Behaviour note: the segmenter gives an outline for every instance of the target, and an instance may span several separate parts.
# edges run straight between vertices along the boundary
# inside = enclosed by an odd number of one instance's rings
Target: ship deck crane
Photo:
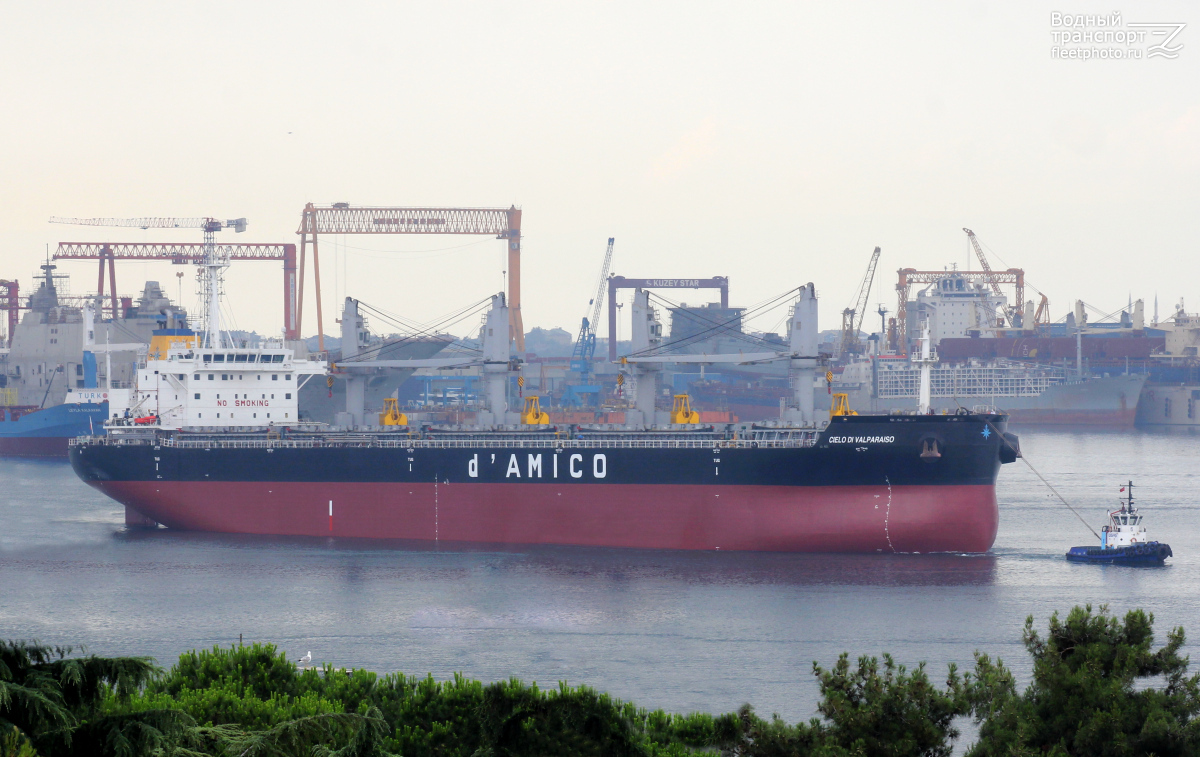
[[[839,343],[838,357],[849,353],[858,353],[862,351],[862,346],[859,333],[864,318],[876,268],[882,249],[876,245],[870,259],[867,270],[862,281],[854,307],[845,309],[843,315],[842,335]]]
[[[605,288],[611,268],[615,238],[609,238],[595,295],[589,302],[591,317],[584,315],[569,364],[570,369],[579,373],[582,385],[589,385],[592,362],[596,347],[596,325],[598,324],[604,300]],[[575,396],[583,387],[575,387]]]

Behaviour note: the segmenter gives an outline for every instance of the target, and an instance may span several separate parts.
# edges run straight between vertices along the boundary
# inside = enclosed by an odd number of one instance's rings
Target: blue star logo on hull
[[[988,439],[991,435],[991,429],[986,425],[982,431],[982,435],[984,439]]]

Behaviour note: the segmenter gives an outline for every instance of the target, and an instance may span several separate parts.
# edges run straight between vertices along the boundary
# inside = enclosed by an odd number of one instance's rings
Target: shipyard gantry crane
[[[872,287],[874,275],[881,252],[881,247],[875,246],[857,296],[855,307],[843,310],[842,333],[838,349],[838,357],[851,353],[858,353],[862,351],[862,346],[859,334],[866,311],[868,298]]]
[[[615,238],[608,238],[607,248],[604,258],[595,296],[588,302],[591,309],[591,318],[584,316],[570,362],[570,369],[580,372],[582,383],[587,384],[596,345],[596,329],[602,308],[605,288],[611,267]]]
[[[73,218],[51,217],[50,223],[93,226],[149,228],[198,228],[203,230],[203,260],[199,262],[201,282],[205,290],[203,319],[206,325],[206,338],[220,340],[219,311],[216,305],[218,292],[223,282],[223,271],[229,264],[229,259],[216,244],[215,237],[216,232],[229,227],[240,233],[246,230],[247,220],[243,218],[221,221],[211,217],[180,218],[176,217],[108,218]],[[110,261],[110,287],[113,300],[113,318],[118,317],[116,299],[114,258],[101,255],[98,291],[99,296],[103,297],[103,271],[105,259]]]
[[[907,353],[907,313],[912,284],[932,284],[952,275],[973,283],[982,283],[1011,284],[1015,287],[1017,301],[1023,301],[1025,284],[1023,269],[1008,269],[1004,271],[981,272],[963,271],[921,271],[911,268],[905,268],[898,271],[898,281],[896,288],[898,297],[897,318],[898,333],[895,348],[900,352]]]
[[[323,234],[407,234],[492,235],[507,242],[508,254],[508,307],[510,338],[514,340],[517,352],[524,352],[524,336],[521,312],[520,271],[521,210],[514,205],[507,209],[493,208],[369,207],[352,206],[348,203],[335,203],[330,206],[317,206],[309,202],[303,210],[301,223],[297,232],[300,236],[299,289],[296,313],[298,329],[303,315],[304,268],[308,241],[312,242],[319,348],[323,352],[323,319],[320,292],[318,237]]]
[[[60,242],[53,256],[53,260],[100,260],[100,274],[97,295],[104,299],[104,261],[109,261],[111,308],[115,318],[119,314],[115,284],[115,260],[154,260],[167,261],[177,265],[200,264],[205,260],[205,245],[197,243],[128,243]],[[232,261],[283,261],[283,290],[285,338],[291,340],[300,339],[295,315],[296,295],[296,246],[292,244],[217,244],[214,251],[219,257]]]

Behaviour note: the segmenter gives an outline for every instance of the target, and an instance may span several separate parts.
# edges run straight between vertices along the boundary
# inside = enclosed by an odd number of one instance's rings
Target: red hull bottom
[[[985,552],[993,544],[999,522],[994,485],[787,487],[758,486],[581,484],[565,487],[540,484],[441,484],[93,481],[89,484],[153,521],[182,530],[281,535],[351,537],[487,543],[583,545],[659,549],[747,550],[806,552]]]

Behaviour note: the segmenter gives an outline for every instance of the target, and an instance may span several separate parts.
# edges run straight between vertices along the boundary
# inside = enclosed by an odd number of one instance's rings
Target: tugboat
[[[1142,518],[1134,504],[1132,480],[1124,489],[1127,493],[1127,498],[1121,501],[1121,507],[1109,514],[1110,522],[1102,528],[1100,546],[1073,546],[1066,555],[1067,559],[1081,562],[1104,563],[1127,565],[1162,565],[1167,557],[1174,556],[1170,545],[1147,539],[1147,530],[1142,524]]]

